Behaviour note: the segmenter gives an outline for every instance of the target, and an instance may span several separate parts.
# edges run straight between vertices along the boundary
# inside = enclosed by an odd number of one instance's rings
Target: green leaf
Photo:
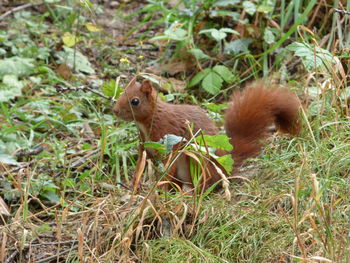
[[[14,158],[13,156],[8,154],[2,153],[0,151],[0,163],[2,163],[10,165],[18,165],[18,163]]]
[[[226,154],[228,155],[219,156],[221,157],[216,158],[216,161],[226,170],[227,174],[230,174],[232,172],[233,168],[234,161],[233,160],[231,154]]]
[[[33,63],[34,61],[33,59],[16,57],[10,57],[12,58],[8,58],[0,60],[0,79],[4,77],[2,76],[9,75],[14,75],[18,77],[28,76],[29,75],[33,73],[35,67]]]
[[[64,33],[64,34],[62,38],[63,43],[68,47],[72,47],[76,45],[75,44],[79,42],[79,40],[77,36],[76,35],[69,32],[68,32]]]
[[[211,111],[217,113],[221,113],[222,110],[227,109],[227,104],[220,104],[212,103],[209,103],[205,104],[205,107],[209,109]]]
[[[78,51],[73,49],[66,46],[63,46],[64,51],[61,51],[57,53],[58,58],[58,64],[65,63],[69,66],[69,67],[74,68],[75,65],[75,70],[86,73],[91,74],[95,73],[95,71],[92,67],[87,57]]]
[[[220,41],[225,38],[226,38],[227,34],[224,32],[220,31],[216,29],[213,29],[211,32],[211,36],[217,41],[219,42]]]
[[[111,97],[118,98],[123,91],[120,86],[116,87],[116,81],[114,80],[110,80],[108,81],[103,82],[102,87],[101,85],[101,90],[104,95]]]
[[[24,83],[21,81],[19,81],[16,75],[4,75],[3,78],[2,84],[0,84],[0,102],[5,102],[10,100],[16,97],[21,95],[21,91],[24,86]]]
[[[166,148],[166,152],[168,153],[172,151],[173,147],[174,146],[179,143],[183,141],[184,141],[184,139],[183,137],[171,134],[166,134],[159,142],[165,146]]]
[[[52,191],[46,190],[48,191],[43,191],[45,192],[41,193],[41,197],[42,196],[48,200],[54,203],[59,203],[60,201],[60,199],[58,195],[53,191]]]
[[[207,68],[203,70],[198,73],[193,77],[189,83],[189,87],[192,87],[196,85],[201,81],[203,80],[203,78],[207,76],[211,71],[211,69],[209,68]]]
[[[201,145],[204,145],[203,138],[207,146],[212,147],[217,149],[221,149],[227,151],[231,151],[233,150],[233,146],[230,144],[228,136],[224,134],[217,134],[215,135],[209,135],[199,136],[196,138],[197,142]]]
[[[209,93],[215,95],[219,93],[222,86],[223,79],[215,72],[211,70],[204,78],[202,82],[202,87]]]
[[[267,28],[265,28],[264,33],[264,37],[263,37],[265,42],[270,45],[274,43],[275,43],[275,37],[272,31]]]
[[[220,75],[224,80],[224,81],[228,83],[232,83],[235,78],[235,77],[232,73],[226,66],[221,65],[217,65],[213,68],[213,72],[214,71]]]
[[[155,41],[153,40],[169,40],[182,41],[186,39],[187,37],[187,31],[181,28],[179,23],[175,22],[168,28],[168,29],[164,31],[164,35],[154,37],[149,40]]]
[[[230,28],[221,28],[219,31],[221,32],[230,33],[238,35],[240,35],[237,31]]]
[[[304,43],[294,42],[286,47],[287,50],[294,51],[295,55],[301,58],[304,65],[306,69],[310,71],[315,69],[321,67],[327,70],[331,65],[336,63],[336,62],[332,54],[327,50],[321,48],[317,46]]]
[[[210,11],[210,17],[231,17],[234,21],[238,21],[240,17],[240,14],[238,12],[223,10],[214,10]]]
[[[161,144],[163,143],[157,142],[153,142],[149,141],[151,142],[144,142],[143,145],[145,149],[152,149],[156,150],[161,154],[165,154],[167,152],[166,149],[165,145]]]
[[[256,5],[250,1],[244,1],[243,3],[244,11],[245,11],[250,15],[254,15],[257,9]]]
[[[189,53],[193,54],[198,60],[202,59],[206,59],[210,58],[209,56],[204,53],[201,49],[194,48],[194,49],[189,50]]]
[[[246,39],[241,39],[235,40],[225,44],[224,52],[229,54],[232,53],[237,54],[241,52],[249,52],[249,48],[248,50],[249,44],[253,43],[253,39],[249,38],[244,38]]]
[[[218,0],[220,1],[216,1],[213,5],[213,7],[226,7],[238,4],[240,3],[240,0]]]
[[[257,12],[264,13],[268,13],[272,11],[273,11],[274,7],[273,5],[263,4],[261,5],[257,8]]]

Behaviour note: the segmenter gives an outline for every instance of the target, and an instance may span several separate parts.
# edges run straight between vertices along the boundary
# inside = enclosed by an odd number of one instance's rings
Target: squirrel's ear
[[[140,88],[142,92],[146,94],[147,95],[153,94],[152,93],[153,86],[152,88],[152,82],[149,80],[146,79],[142,81],[141,88]]]

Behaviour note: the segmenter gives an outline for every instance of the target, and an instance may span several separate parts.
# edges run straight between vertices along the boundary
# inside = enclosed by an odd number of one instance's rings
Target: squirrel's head
[[[127,121],[143,121],[148,118],[152,117],[156,102],[157,95],[156,92],[152,86],[152,84],[148,79],[143,80],[141,84],[134,79],[129,84],[124,91],[117,100],[113,108],[113,110],[117,117]]]

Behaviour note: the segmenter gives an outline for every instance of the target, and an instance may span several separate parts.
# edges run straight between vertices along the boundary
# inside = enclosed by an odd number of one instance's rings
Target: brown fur
[[[267,127],[274,123],[281,132],[289,133],[296,136],[300,130],[299,116],[298,114],[299,102],[298,98],[287,89],[266,88],[262,82],[257,82],[254,86],[247,87],[243,91],[235,92],[231,98],[231,103],[225,114],[225,126],[227,134],[231,139],[230,143],[234,146],[233,157],[237,166],[245,159],[257,156],[260,152],[261,146],[260,140],[268,137]]]
[[[298,116],[299,101],[297,97],[286,89],[265,88],[262,83],[256,83],[255,87],[249,87],[240,92],[235,92],[232,96],[230,105],[225,114],[225,127],[231,143],[234,147],[232,154],[236,166],[240,165],[244,159],[257,156],[261,148],[260,140],[267,136],[267,127],[274,123],[281,131],[296,135],[300,131]],[[129,84],[125,91],[118,99],[113,109],[117,116],[127,121],[135,121],[139,128],[143,140],[158,141],[167,134],[174,134],[189,139],[190,135],[186,121],[193,125],[194,132],[202,129],[206,134],[211,135],[217,134],[219,130],[203,110],[196,106],[171,104],[161,101],[149,80],[144,80],[141,84],[135,81]],[[192,185],[191,175],[188,169],[189,157],[182,156],[169,171],[168,180],[175,182],[181,186],[186,185]],[[207,187],[218,181],[221,177],[210,162],[205,162],[211,176],[203,183]],[[132,106],[129,102],[134,98],[138,98],[140,102],[137,106]],[[220,150],[219,155],[226,154]],[[147,152],[151,157],[153,153]]]

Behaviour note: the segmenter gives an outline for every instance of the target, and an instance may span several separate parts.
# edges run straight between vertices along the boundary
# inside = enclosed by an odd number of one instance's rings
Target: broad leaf
[[[237,54],[241,52],[249,52],[249,48],[248,50],[249,44],[253,43],[253,39],[249,38],[244,38],[246,39],[241,39],[235,40],[225,44],[224,52],[227,53],[232,53]]]
[[[319,67],[323,67],[327,70],[331,65],[336,63],[336,62],[333,56],[329,51],[316,46],[305,43],[304,43],[295,42],[286,47],[289,51],[294,51],[296,56],[300,57],[301,58],[304,65],[307,70],[313,70]]]
[[[10,100],[16,97],[21,95],[21,91],[25,84],[21,81],[19,81],[16,75],[4,75],[3,78],[2,83],[0,83],[0,102],[5,102]]]
[[[14,75],[18,77],[28,76],[29,75],[33,73],[34,69],[33,59],[17,57],[10,57],[12,58],[8,58],[0,60],[0,79],[4,77],[6,75]]]
[[[225,38],[226,38],[227,34],[224,32],[220,30],[221,31],[214,29],[211,32],[211,36],[217,41],[219,42],[220,41]]]
[[[220,75],[224,80],[225,82],[230,83],[235,79],[235,77],[232,73],[226,66],[221,65],[217,65],[213,68],[213,72],[214,71]]]
[[[223,79],[215,72],[211,70],[204,78],[202,82],[202,87],[209,93],[215,95],[219,93],[222,86]]]
[[[167,152],[166,149],[165,145],[163,145],[163,144],[159,142],[154,142],[150,141],[148,142],[144,142],[143,144],[144,148],[148,149],[152,149],[156,150],[161,154],[165,154]]]
[[[220,0],[216,1],[213,5],[213,7],[227,7],[233,5],[239,4],[240,2],[240,0]]]
[[[64,33],[64,34],[62,38],[63,43],[68,47],[72,47],[77,43],[79,42],[78,37],[74,34],[72,34],[68,32]]]
[[[210,13],[210,17],[231,17],[234,21],[238,21],[240,17],[240,14],[237,12],[230,11],[224,10],[212,10]]]
[[[244,1],[243,3],[244,11],[248,13],[250,15],[254,15],[257,9],[256,5],[250,1]]]
[[[264,31],[264,40],[267,44],[271,45],[271,44],[275,43],[275,37],[272,31],[267,28]]]
[[[73,68],[75,67],[75,70],[86,73],[91,74],[95,73],[95,72],[86,56],[85,56],[81,53],[78,51],[68,47],[67,46],[63,46],[64,51],[61,51],[57,53],[57,55],[59,59],[58,64],[65,63],[70,67]]]
[[[204,77],[206,77],[211,71],[211,69],[209,68],[207,68],[203,70],[198,73],[193,77],[189,83],[189,87],[192,87],[196,85],[202,81]]]
[[[221,149],[227,151],[231,151],[233,150],[233,146],[230,144],[228,136],[224,134],[217,134],[215,135],[209,135],[199,136],[196,138],[197,142],[201,145],[204,145],[203,139],[204,137],[205,144],[210,147],[216,148],[217,149]]]
[[[223,167],[229,175],[232,171],[234,162],[232,158],[231,154],[228,154],[217,158],[216,160],[219,164],[223,166]]]
[[[183,141],[184,141],[184,139],[183,137],[172,134],[166,134],[159,142],[163,144],[166,148],[167,153],[172,151],[173,147],[174,146],[179,143]]]
[[[210,58],[209,56],[204,53],[201,49],[194,48],[194,49],[189,50],[189,53],[193,54],[198,60],[202,59],[206,59]]]

